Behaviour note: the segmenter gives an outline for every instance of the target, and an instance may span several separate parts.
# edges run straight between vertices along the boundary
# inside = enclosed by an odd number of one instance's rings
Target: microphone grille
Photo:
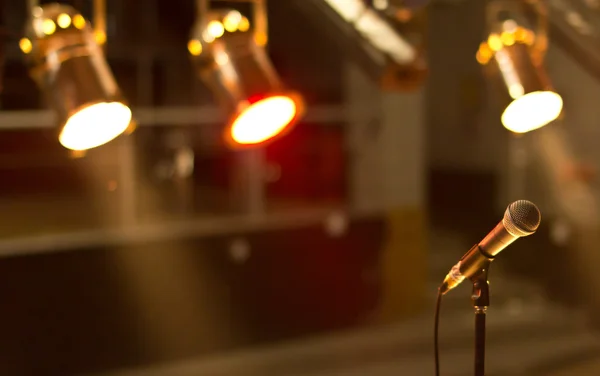
[[[536,205],[529,201],[525,200],[518,200],[509,205],[504,215],[503,224],[508,232],[515,236],[525,236],[533,234],[539,226],[541,221],[541,215],[539,210]]]

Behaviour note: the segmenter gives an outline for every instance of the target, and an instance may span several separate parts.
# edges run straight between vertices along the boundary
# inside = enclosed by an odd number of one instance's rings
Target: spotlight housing
[[[427,9],[425,0],[392,1],[358,0],[304,0],[292,2],[304,16],[328,37],[333,46],[350,61],[355,62],[382,90],[390,92],[411,92],[421,88],[429,72],[427,57]]]
[[[289,132],[302,115],[305,107],[301,95],[284,87],[265,50],[266,35],[251,32],[250,21],[237,10],[229,9],[210,10],[205,18],[197,22],[192,31],[188,49],[199,76],[214,94],[227,115],[227,120],[223,136],[226,143],[230,148],[244,148],[261,145],[280,137]]]
[[[504,7],[505,2],[497,1],[490,4],[492,8],[487,10],[493,15],[492,29],[486,41],[481,44],[476,57],[478,62],[488,68],[497,85],[502,87],[504,109],[500,119],[505,128],[515,133],[524,133],[538,129],[550,123],[559,117],[563,108],[563,101],[561,96],[555,92],[545,71],[543,61],[547,46],[546,34],[543,28],[536,33],[529,27],[524,26],[525,22],[523,17],[516,12],[514,7]],[[517,4],[513,1],[511,5]]]
[[[127,130],[132,120],[132,114],[122,95],[89,24],[80,13],[68,5],[53,3],[33,8],[26,25],[25,36],[19,43],[32,77],[56,113],[60,129],[58,137],[60,143],[68,149],[79,151],[94,148],[109,142]]]

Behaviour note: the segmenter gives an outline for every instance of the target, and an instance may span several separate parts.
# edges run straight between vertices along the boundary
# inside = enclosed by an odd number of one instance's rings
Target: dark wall
[[[0,313],[0,373],[8,375],[67,375],[172,360],[351,326],[365,321],[378,302],[379,286],[377,281],[366,277],[378,269],[379,255],[385,229],[382,221],[374,219],[354,222],[345,236],[334,238],[327,236],[320,225],[282,231],[270,231],[158,244],[145,244],[125,249],[83,249],[77,252],[33,256],[0,260],[0,295],[3,303]],[[250,247],[249,257],[242,262],[230,254],[230,242],[236,238],[245,240]]]

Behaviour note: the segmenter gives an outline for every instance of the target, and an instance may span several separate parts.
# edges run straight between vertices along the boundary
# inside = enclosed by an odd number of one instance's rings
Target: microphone
[[[518,200],[509,205],[504,214],[503,218],[489,234],[480,242],[471,248],[449,272],[439,289],[440,293],[444,294],[456,287],[466,278],[470,278],[475,276],[480,272],[487,262],[492,261],[496,255],[509,245],[519,238],[533,234],[539,226],[541,219],[541,215],[539,209],[532,202],[525,200]]]

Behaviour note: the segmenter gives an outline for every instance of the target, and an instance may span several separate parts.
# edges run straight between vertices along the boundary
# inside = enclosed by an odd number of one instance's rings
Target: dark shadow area
[[[329,237],[320,226],[300,228],[296,230],[236,234],[199,240],[190,239],[179,243],[144,244],[123,250],[89,249],[76,252],[5,259],[0,263],[0,293],[3,303],[0,312],[0,331],[5,334],[0,338],[0,370],[9,375],[71,375],[180,359],[342,329],[366,323],[379,301],[379,281],[369,278],[379,267],[379,250],[384,239],[385,228],[382,220],[364,220],[352,223],[346,235],[336,238]],[[172,300],[168,295],[175,291],[170,285],[177,281],[151,279],[146,286],[135,286],[135,274],[156,275],[158,279],[173,259],[182,259],[194,273],[185,288],[200,293],[189,295],[189,299]],[[153,326],[162,327],[171,328],[168,338],[179,338],[166,344],[156,343]],[[231,248],[234,241],[243,242],[249,254],[239,255]],[[134,295],[137,287],[145,290],[147,307]],[[156,305],[169,305],[166,310],[156,310]],[[216,310],[223,313],[210,315]]]

